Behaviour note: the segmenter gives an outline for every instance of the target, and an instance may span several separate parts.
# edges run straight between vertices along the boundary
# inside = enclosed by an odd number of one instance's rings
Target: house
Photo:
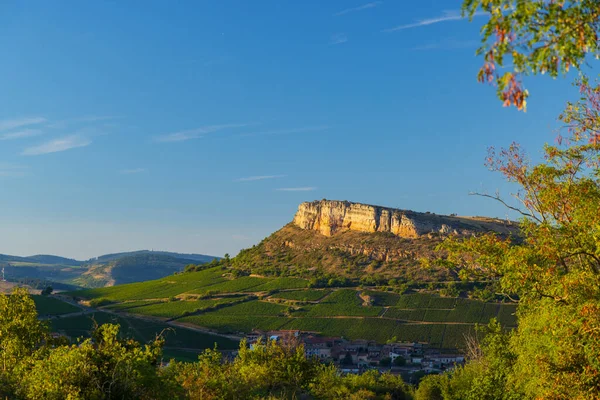
[[[441,365],[451,365],[455,364],[462,363],[465,361],[464,356],[453,354],[440,354],[438,355],[430,358]]]
[[[367,351],[357,352],[356,363],[360,366],[365,366],[369,365],[370,360],[369,359],[369,354]]]
[[[332,357],[332,353],[333,341],[330,339],[320,337],[310,336],[303,339],[306,357],[315,357],[321,360],[327,360]]]

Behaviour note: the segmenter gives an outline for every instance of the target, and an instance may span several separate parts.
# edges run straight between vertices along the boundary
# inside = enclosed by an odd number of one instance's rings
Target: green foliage
[[[459,271],[465,279],[495,279],[500,292],[518,301],[518,328],[509,334],[501,334],[497,326],[490,327],[493,333],[482,347],[483,356],[450,377],[449,388],[459,387],[457,398],[570,398],[577,399],[598,398],[600,391],[600,232],[600,117],[600,86],[592,87],[585,80],[580,84],[581,102],[569,105],[560,118],[568,128],[568,138],[559,138],[557,146],[545,145],[545,160],[533,166],[517,145],[490,155],[488,166],[504,174],[508,180],[521,186],[517,198],[523,207],[509,206],[523,216],[520,224],[522,237],[505,239],[492,234],[463,240],[451,238],[440,247],[447,253],[443,263]],[[595,4],[596,17],[598,11],[596,2],[570,2],[566,8],[576,12],[578,5]],[[543,2],[559,8],[559,2]],[[504,311],[501,315],[506,320],[509,315]],[[498,196],[492,198],[508,204]],[[567,16],[565,21],[575,22]]]
[[[42,290],[40,294],[43,296],[47,296],[51,294],[53,292],[53,288],[51,286],[47,286]]]
[[[379,365],[383,367],[389,367],[392,365],[392,361],[390,357],[385,357],[380,359]]]
[[[27,373],[22,376],[17,391],[19,395],[31,399],[101,398],[158,399],[168,397],[171,389],[168,381],[160,379],[157,365],[161,355],[162,342],[158,340],[148,345],[142,346],[132,340],[122,340],[118,338],[119,326],[107,324],[99,327],[93,334],[93,341],[87,340],[77,346],[61,346],[31,360]]]
[[[303,347],[281,347],[272,342],[258,344],[252,351],[242,344],[237,358],[231,362],[222,362],[220,353],[209,349],[199,357],[199,362],[192,364],[174,363],[165,369],[165,375],[180,384],[186,398],[194,399],[201,398],[205,399],[262,398],[278,399],[291,398],[326,399],[382,399],[386,398],[403,399],[410,398],[410,388],[398,377],[371,371],[359,376],[349,375],[343,376],[333,367],[323,365],[312,359],[304,359]]]
[[[105,298],[96,298],[89,301],[90,308],[91,307],[96,308],[112,304],[113,302],[112,300]]]
[[[10,295],[0,294],[0,394],[9,395],[10,391],[16,384],[13,371],[19,369],[22,361],[32,356],[41,345],[48,340],[48,330],[46,325],[37,319],[36,305],[25,289],[15,288]]]
[[[484,56],[485,61],[478,78],[482,82],[493,82],[497,84],[499,98],[507,105],[516,105],[520,109],[526,106],[527,91],[522,89],[518,77],[527,74],[547,73],[554,78],[569,71],[570,67],[579,68],[585,63],[587,54],[598,57],[600,53],[598,35],[600,28],[600,13],[597,0],[557,1],[485,0],[463,0],[463,13],[471,17],[480,13],[489,14],[489,19],[482,29],[483,45],[477,52]],[[495,72],[502,66],[510,66],[513,71],[502,74]]]
[[[399,367],[404,366],[406,363],[405,359],[402,357],[396,357],[393,362],[393,365]]]

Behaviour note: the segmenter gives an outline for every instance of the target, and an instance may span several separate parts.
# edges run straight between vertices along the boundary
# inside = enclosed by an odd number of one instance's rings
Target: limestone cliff
[[[469,235],[489,231],[494,231],[506,234],[517,231],[516,224],[509,221],[479,217],[462,217],[431,214],[363,204],[346,201],[340,201],[320,200],[322,201],[305,202],[300,205],[293,221],[295,225],[303,229],[317,231],[326,236],[332,236],[340,232],[347,231],[365,232],[369,233],[380,232],[390,233],[403,238],[418,238],[424,235],[433,234],[448,234]]]

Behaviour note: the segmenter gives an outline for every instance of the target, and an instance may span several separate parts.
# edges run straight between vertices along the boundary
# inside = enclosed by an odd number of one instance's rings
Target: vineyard
[[[444,297],[429,293],[415,292],[407,294],[371,289],[346,288],[311,289],[307,280],[296,278],[268,278],[256,276],[230,277],[220,267],[200,271],[176,275],[154,281],[74,292],[68,294],[84,300],[105,299],[109,304],[104,308],[122,315],[156,319],[157,323],[164,320],[211,330],[219,334],[233,334],[241,336],[254,330],[299,330],[316,332],[326,336],[374,340],[382,343],[390,340],[426,342],[438,347],[459,348],[464,346],[465,335],[474,333],[475,324],[485,324],[495,317],[506,327],[516,327],[515,305],[503,303],[487,303],[473,299]]]

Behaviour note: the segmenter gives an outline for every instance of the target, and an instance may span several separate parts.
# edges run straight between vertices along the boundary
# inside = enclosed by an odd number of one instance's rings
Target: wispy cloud
[[[234,180],[237,182],[243,182],[256,181],[274,179],[286,177],[286,175],[264,175],[260,176],[253,176],[241,178]]]
[[[60,138],[57,138],[36,146],[27,148],[20,154],[28,156],[40,155],[65,151],[71,149],[83,147],[90,145],[93,142],[88,138],[76,134]]]
[[[21,177],[26,175],[27,171],[27,167],[18,165],[0,163],[0,177]]]
[[[317,189],[316,187],[291,187],[289,188],[279,188],[274,190],[279,191],[292,192],[307,191],[313,191]]]
[[[466,40],[464,41],[452,39],[441,40],[443,41],[434,42],[412,48],[412,50],[420,51],[433,50],[452,50],[461,49],[476,48],[481,43],[475,40]]]
[[[122,117],[114,116],[83,116],[81,117],[77,117],[69,118],[52,122],[45,125],[47,128],[56,129],[63,129],[71,125],[79,124],[83,124],[113,120],[117,119]]]
[[[383,30],[383,32],[389,33],[402,30],[431,25],[443,22],[461,20],[466,18],[462,17],[460,11],[453,11],[444,11],[442,16],[420,20],[416,22],[408,24],[402,25],[387,29]],[[486,12],[477,12],[472,16],[479,16],[486,15]]]
[[[329,45],[335,45],[342,44],[348,42],[348,38],[346,34],[344,33],[337,33],[333,35],[332,35],[329,42]]]
[[[137,174],[141,173],[146,172],[146,169],[144,168],[134,168],[132,169],[124,169],[119,171],[120,174],[129,175],[133,174]]]
[[[332,15],[335,16],[340,16],[355,12],[357,12],[365,10],[374,8],[384,3],[381,1],[375,1],[373,2],[367,3],[360,6],[355,7],[346,9],[336,13]]]
[[[284,129],[259,132],[249,133],[244,134],[236,135],[236,137],[250,137],[261,136],[282,135],[300,133],[315,132],[328,130],[330,126],[321,125],[323,126],[311,126],[299,128]]]
[[[41,130],[35,129],[24,129],[19,131],[4,133],[5,134],[0,134],[0,141],[20,139],[30,137],[41,135],[43,133]]]
[[[229,129],[244,127],[248,126],[250,124],[223,124],[219,125],[211,125],[189,130],[180,131],[159,136],[155,138],[155,141],[164,143],[173,142],[180,142],[200,138],[207,134],[217,132],[222,130]]]
[[[8,119],[4,120],[0,120],[0,131],[4,131],[21,128],[27,126],[39,124],[46,122],[46,119],[42,117],[23,117],[25,118]]]

